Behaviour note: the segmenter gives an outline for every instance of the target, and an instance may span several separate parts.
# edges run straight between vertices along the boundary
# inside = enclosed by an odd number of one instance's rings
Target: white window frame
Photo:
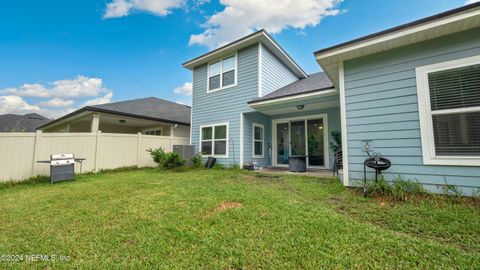
[[[255,158],[264,158],[265,139],[265,130],[264,125],[256,123],[252,123],[252,157]],[[255,142],[261,142],[262,144],[262,149],[261,147],[262,154],[260,155],[255,155]],[[262,139],[260,140],[256,140],[255,137],[255,127],[258,127],[262,129]]]
[[[153,128],[143,129],[142,132],[143,135],[156,136],[165,136],[163,131],[163,127],[155,127],[157,128]],[[157,135],[145,134],[147,132],[158,131],[156,130],[160,130],[161,135]]]
[[[419,114],[423,162],[426,165],[440,165],[463,166],[480,166],[480,156],[442,156],[436,155],[435,146],[433,124],[433,115],[473,112],[480,111],[480,107],[475,107],[439,110],[432,112],[431,107],[429,91],[428,74],[434,72],[458,68],[473,65],[480,64],[480,55],[471,57],[463,58],[445,62],[422,66],[416,68],[417,95],[418,94]]]
[[[238,80],[238,52],[235,52],[235,53],[215,60],[208,63],[207,68],[207,93],[210,93],[223,90],[226,89],[237,86]],[[234,84],[229,85],[224,87],[223,84],[223,60],[231,57],[233,56],[234,58],[235,66],[234,71],[235,77]],[[213,64],[218,63],[216,62],[220,62],[220,86],[221,87],[210,90],[209,84],[210,80],[210,65]]]
[[[202,157],[206,157],[225,158],[229,158],[229,122],[222,122],[224,123],[219,123],[204,125],[200,125],[199,140],[199,147],[200,153]],[[224,155],[215,155],[215,127],[217,126],[226,126],[226,139],[217,139],[220,141],[226,140],[226,154]],[[211,141],[212,143],[212,150],[211,155],[203,155],[202,152],[202,141]],[[210,140],[202,140],[202,132],[203,128],[207,128],[209,127],[213,128],[212,129],[212,139]]]

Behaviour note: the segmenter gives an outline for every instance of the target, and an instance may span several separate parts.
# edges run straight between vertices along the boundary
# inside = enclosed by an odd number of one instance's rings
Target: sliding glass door
[[[274,139],[273,165],[284,166],[288,164],[288,158],[291,156],[307,156],[307,166],[315,168],[323,168],[327,166],[326,161],[326,156],[328,152],[325,141],[326,139],[326,128],[324,122],[325,116],[321,117],[308,117],[291,119],[275,120],[272,126],[275,129],[273,133]]]

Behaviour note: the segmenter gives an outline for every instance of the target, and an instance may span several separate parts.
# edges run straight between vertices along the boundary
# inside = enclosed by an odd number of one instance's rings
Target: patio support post
[[[92,116],[91,127],[90,132],[93,133],[97,133],[99,130],[99,124],[100,118],[99,114],[95,113]]]

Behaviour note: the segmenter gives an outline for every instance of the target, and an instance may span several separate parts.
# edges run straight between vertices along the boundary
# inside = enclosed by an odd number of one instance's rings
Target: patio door
[[[273,130],[272,134],[273,148],[273,157],[272,164],[275,166],[288,166],[288,157],[298,155],[307,155],[307,166],[311,168],[328,168],[328,144],[326,143],[328,139],[326,127],[326,115],[311,116],[287,119],[274,120],[272,123]]]

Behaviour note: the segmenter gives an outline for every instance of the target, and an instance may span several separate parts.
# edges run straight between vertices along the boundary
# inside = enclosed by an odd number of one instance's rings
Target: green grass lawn
[[[472,204],[445,199],[434,198],[407,203],[387,203],[382,206],[379,199],[366,199],[352,191],[345,190],[336,179],[293,176],[273,176],[230,170],[204,170],[181,172],[165,172],[154,169],[139,170],[79,176],[76,181],[51,185],[47,183],[18,185],[12,187],[0,186],[0,255],[22,254],[39,255],[56,255],[56,261],[11,262],[4,256],[0,264],[0,268],[78,268],[101,269],[117,268],[206,269],[473,269],[480,269],[480,208]],[[68,256],[68,260],[60,261],[60,255]]]

